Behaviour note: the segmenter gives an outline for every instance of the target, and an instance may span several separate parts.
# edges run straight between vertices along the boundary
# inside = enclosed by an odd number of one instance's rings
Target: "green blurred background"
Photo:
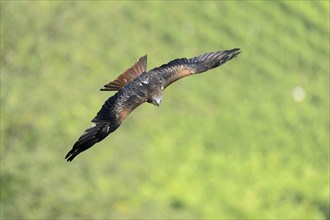
[[[1,218],[47,219],[82,218],[88,219],[135,218],[197,218],[230,219],[244,218],[275,219],[330,219],[329,206],[329,1],[211,1],[149,2],[113,1],[1,1]],[[112,92],[99,92],[102,85],[112,80],[144,54],[148,54],[148,70],[179,57],[191,57],[205,52],[235,48],[241,48],[243,53],[222,67],[197,76],[189,77],[177,82],[166,90],[163,105],[159,108],[145,104],[132,113],[119,129],[102,142],[80,155],[70,164],[63,158]]]

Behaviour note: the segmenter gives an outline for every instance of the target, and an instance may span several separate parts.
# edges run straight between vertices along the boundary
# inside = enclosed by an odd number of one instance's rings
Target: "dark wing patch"
[[[154,71],[161,75],[164,80],[164,89],[172,83],[186,76],[193,75],[191,74],[201,73],[213,68],[217,67],[225,63],[235,57],[241,52],[239,48],[234,49],[215,52],[205,53],[190,59],[183,58],[174,60],[150,71]]]
[[[77,155],[91,147],[102,140],[119,127],[121,123],[129,114],[133,110],[144,102],[143,100],[136,96],[128,97],[124,95],[120,95],[116,94],[108,99],[104,104],[101,109],[96,116],[92,121],[93,125],[85,130],[83,134],[81,135],[72,148],[65,157],[68,161],[72,161]]]
[[[120,126],[120,121],[118,121],[118,106],[117,102],[118,98],[118,93],[108,99],[104,104],[96,116],[92,121],[93,125],[86,129],[76,142],[72,148],[65,157],[67,161],[71,161],[79,154],[84,151],[88,149],[97,143],[101,141]]]
[[[144,57],[139,58],[139,59],[133,66],[129,68],[120,75],[119,74],[118,78],[112,81],[105,85],[104,84],[104,88],[99,89],[102,91],[116,91],[120,89],[128,83],[132,81],[136,78],[142,73],[146,71],[147,67],[147,55],[142,56]]]
[[[77,155],[93,146],[95,144],[101,141],[102,140],[119,127],[119,125],[114,127],[108,122],[101,122],[97,123],[94,123],[91,127],[87,128],[84,132],[76,142],[72,148],[67,154],[64,158],[68,160],[66,161],[72,161]]]

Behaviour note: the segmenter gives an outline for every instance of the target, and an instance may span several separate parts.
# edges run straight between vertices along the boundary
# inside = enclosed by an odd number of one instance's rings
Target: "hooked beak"
[[[153,96],[149,102],[153,104],[154,105],[159,107],[162,102],[162,96],[154,96],[154,98]]]
[[[153,104],[158,107],[159,107],[162,102],[162,99],[157,99],[157,101],[156,99],[154,103]]]

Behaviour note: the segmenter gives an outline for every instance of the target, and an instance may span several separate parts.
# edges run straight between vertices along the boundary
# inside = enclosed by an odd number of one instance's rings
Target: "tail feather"
[[[65,157],[66,160],[67,158],[67,161],[72,161],[77,155],[93,146],[95,144],[99,142],[109,135],[112,132],[118,128],[119,126],[115,127],[111,127],[109,122],[100,122],[93,124],[91,127],[87,128],[74,145],[72,149],[69,151]]]

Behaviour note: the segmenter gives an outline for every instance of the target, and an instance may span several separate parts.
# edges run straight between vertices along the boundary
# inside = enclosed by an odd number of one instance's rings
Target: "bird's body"
[[[200,73],[219,66],[231,59],[235,57],[240,53],[240,49],[236,49],[207,53],[203,54],[190,59],[183,58],[174,60],[157,68],[147,71],[146,69],[147,59],[146,55],[140,58],[133,66],[128,69],[116,79],[105,85],[102,91],[117,91],[117,93],[110,97],[105,103],[92,121],[93,125],[85,130],[73,147],[65,157],[68,161],[72,161],[79,153],[86,150],[109,135],[111,133],[116,130],[129,114],[137,107],[146,102],[159,106],[162,100],[162,93],[164,89],[172,83],[179,79],[193,74]]]

